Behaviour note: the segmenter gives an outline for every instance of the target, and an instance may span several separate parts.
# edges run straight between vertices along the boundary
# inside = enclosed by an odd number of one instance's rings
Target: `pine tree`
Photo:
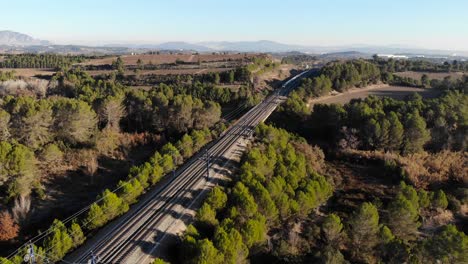
[[[424,144],[429,141],[430,137],[429,131],[426,128],[426,124],[425,120],[421,117],[417,111],[407,115],[405,126],[404,141],[404,153],[408,154],[415,153],[423,151]]]
[[[350,236],[352,243],[355,248],[354,252],[358,257],[363,258],[367,257],[367,253],[377,244],[377,237],[379,230],[379,216],[377,208],[371,203],[364,202],[360,207],[354,214],[350,220]]]
[[[396,199],[390,204],[389,209],[389,220],[388,225],[395,235],[397,237],[404,240],[410,240],[415,238],[417,233],[418,228],[420,224],[418,220],[419,219],[418,206],[413,202],[409,200],[402,194],[398,194]]]

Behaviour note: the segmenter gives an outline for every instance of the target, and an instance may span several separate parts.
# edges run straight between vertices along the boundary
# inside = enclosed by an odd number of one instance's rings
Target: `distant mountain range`
[[[28,35],[12,31],[0,31],[0,52],[6,53],[13,52],[46,52],[82,54],[120,54],[132,52],[145,52],[149,50],[182,51],[213,52],[227,51],[234,52],[254,52],[281,53],[294,51],[311,54],[339,53],[351,51],[367,54],[398,54],[414,56],[447,57],[455,58],[464,56],[468,58],[468,51],[432,50],[401,46],[397,45],[385,46],[359,45],[337,46],[306,46],[285,44],[267,40],[253,41],[245,41],[227,42],[229,41],[192,43],[186,42],[169,42],[158,44],[110,44],[99,46],[65,45],[56,45],[46,40],[42,40],[36,39]]]
[[[48,45],[52,44],[49,41],[36,39],[28,35],[12,31],[4,30],[5,31],[0,31],[0,45],[13,46],[23,46],[42,45]]]

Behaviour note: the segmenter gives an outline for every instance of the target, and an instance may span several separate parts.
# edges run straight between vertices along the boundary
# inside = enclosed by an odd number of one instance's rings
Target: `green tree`
[[[320,262],[318,263],[325,264],[343,264],[348,263],[345,259],[343,255],[338,248],[331,246],[326,246],[325,249],[321,250],[320,255]]]
[[[220,77],[219,73],[215,73],[214,76],[214,82],[215,84],[219,84],[220,82]]]
[[[72,244],[74,248],[75,248],[84,243],[85,239],[86,239],[80,226],[77,222],[73,222],[68,232],[69,233],[72,240]]]
[[[226,204],[228,199],[226,194],[222,189],[221,187],[217,186],[215,186],[208,195],[205,201],[207,203],[215,210],[218,210],[224,208]]]
[[[60,149],[56,144],[47,144],[42,151],[40,158],[46,163],[50,165],[55,166],[59,164],[63,159],[63,153]]]
[[[423,74],[421,77],[421,83],[424,88],[429,88],[430,86],[430,80],[427,74]]]
[[[229,74],[228,81],[231,85],[232,84],[235,82],[235,72],[231,70],[230,72],[229,70]]]
[[[49,257],[52,261],[56,262],[62,259],[65,255],[73,246],[73,240],[68,233],[66,228],[62,222],[56,219],[53,223],[51,228],[52,230],[50,237],[45,240],[44,245],[46,251]]]
[[[419,219],[418,208],[413,202],[409,200],[402,194],[398,194],[396,199],[390,204],[389,209],[389,218],[388,225],[395,235],[397,237],[401,239],[408,240],[414,239],[416,236],[418,228],[420,224],[418,220]]]
[[[405,126],[404,141],[404,153],[410,154],[419,152],[423,151],[423,146],[430,140],[430,135],[426,128],[426,124],[425,120],[421,117],[417,111],[407,115]]]
[[[387,148],[390,150],[397,151],[401,148],[403,141],[404,130],[403,126],[398,117],[396,113],[392,111],[392,112],[389,113],[388,118],[389,125],[388,136]]]
[[[362,258],[366,258],[368,254],[371,250],[377,243],[377,237],[379,230],[379,216],[377,208],[371,203],[364,202],[354,214],[351,218],[349,222],[350,226],[350,236],[352,244],[355,248],[354,252],[358,256]]]
[[[197,212],[197,219],[202,222],[214,226],[218,224],[218,222],[216,218],[216,213],[214,209],[207,203],[205,202],[202,206]]]
[[[101,208],[97,203],[93,203],[90,208],[84,222],[83,226],[85,226],[90,230],[98,228],[102,226],[106,223],[106,217],[103,212]]]
[[[189,134],[184,134],[184,136],[178,141],[177,146],[177,147],[180,151],[181,155],[185,158],[191,157],[192,156],[194,151],[193,148],[193,143],[194,145],[192,138]]]
[[[254,215],[257,211],[257,205],[254,198],[250,193],[248,189],[245,185],[240,182],[237,182],[232,191],[232,195],[233,199],[242,211],[243,213],[246,217],[250,217]]]
[[[241,263],[245,263],[248,253],[248,249],[243,243],[241,234],[237,230],[233,228],[229,231],[226,231],[224,228],[220,227],[215,231],[214,241],[216,246],[220,251],[220,252],[224,254],[224,263],[232,264]]]
[[[442,263],[465,263],[468,259],[468,236],[461,231],[458,231],[454,225],[446,225],[442,231],[435,235],[431,238],[423,242],[423,246],[425,250],[424,257],[425,259],[435,263],[439,261]]]
[[[25,146],[20,144],[10,144],[7,142],[0,142],[0,184],[3,184],[3,182],[8,181],[8,188],[7,192],[9,197],[11,198],[19,196],[28,196],[34,186],[38,184],[36,161],[34,153]]]
[[[447,208],[448,204],[448,200],[445,194],[442,190],[438,190],[438,191],[434,193],[432,200],[432,206],[436,208],[438,208],[444,210]]]
[[[343,227],[340,217],[335,214],[329,214],[324,220],[322,224],[321,230],[324,240],[330,245],[338,245],[343,235],[342,233]]]
[[[157,258],[151,263],[154,264],[170,264],[170,263],[163,260],[159,258]]]
[[[119,197],[114,193],[107,189],[103,192],[102,197],[103,197],[102,202],[102,210],[108,221],[109,220],[116,218],[115,217],[120,215],[128,211],[129,207],[129,206],[123,199]]]
[[[118,75],[123,76],[125,71],[125,66],[123,61],[121,57],[120,56],[115,60],[117,61],[113,61],[112,65],[114,70],[117,70],[118,74]]]
[[[198,253],[197,255],[193,261],[193,263],[202,264],[219,264],[224,263],[224,257],[222,253],[218,251],[218,249],[214,247],[213,243],[209,240],[205,238],[205,239],[201,240],[197,242]]]
[[[251,247],[256,244],[264,242],[265,240],[267,229],[266,223],[266,219],[260,215],[256,217],[258,219],[250,219],[246,222],[241,230],[241,233],[244,239],[244,242],[246,246],[250,248]]]

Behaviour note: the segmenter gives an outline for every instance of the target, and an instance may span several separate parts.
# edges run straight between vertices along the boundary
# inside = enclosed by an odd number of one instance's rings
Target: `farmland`
[[[317,103],[326,104],[343,104],[347,103],[353,99],[364,98],[373,95],[380,97],[390,97],[396,99],[403,99],[407,96],[413,93],[417,93],[426,98],[431,98],[435,97],[440,94],[441,90],[419,88],[413,87],[396,86],[384,85],[373,85],[366,88],[358,88],[352,89],[346,92],[335,95],[331,95],[313,99],[310,100],[310,106]]]
[[[14,70],[13,71],[15,72],[15,76],[26,77],[45,76],[51,76],[56,73],[55,72],[53,69],[40,69],[26,68],[16,69],[0,68],[0,71],[5,72]]]

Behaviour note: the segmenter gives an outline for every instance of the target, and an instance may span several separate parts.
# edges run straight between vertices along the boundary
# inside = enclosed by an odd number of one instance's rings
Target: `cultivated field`
[[[155,65],[160,64],[174,63],[177,61],[191,62],[194,63],[199,61],[202,62],[214,62],[218,61],[239,60],[247,59],[259,55],[257,54],[249,54],[242,53],[238,54],[173,54],[150,54],[132,55],[128,55],[120,56],[126,65],[136,65],[139,58],[144,64],[150,64],[150,63]],[[109,65],[118,58],[115,56],[97,59],[92,59],[86,62],[80,63],[83,65]]]
[[[232,68],[206,68],[202,69],[172,69],[150,70],[143,70],[138,73],[141,75],[148,75],[152,74],[157,75],[172,75],[193,74],[202,74],[214,72],[220,72],[232,70]],[[100,70],[96,70],[94,71],[88,71],[86,72],[93,76],[104,74],[108,74],[112,72],[113,71]],[[126,72],[125,70],[125,75],[134,75],[136,74],[132,71],[127,70]]]
[[[373,95],[381,97],[390,97],[396,99],[403,99],[404,97],[413,93],[417,93],[426,98],[434,98],[442,92],[434,89],[428,89],[409,87],[398,86],[380,85],[374,85],[366,88],[356,88],[340,94],[321,97],[310,101],[308,106],[311,106],[318,103],[323,104],[344,104],[354,99],[361,98],[365,98],[370,95]]]
[[[35,69],[29,68],[19,68],[15,69],[5,68],[0,68],[0,71],[13,71],[15,72],[15,76],[26,77],[32,77],[41,75],[44,76],[51,76],[56,73],[55,72],[53,69],[39,69],[33,68]]]
[[[442,73],[426,72],[422,72],[406,71],[408,72],[403,72],[395,73],[395,75],[403,77],[409,77],[417,80],[421,79],[422,75],[425,74],[430,78],[428,79],[437,79],[441,80],[448,76],[449,76],[453,79],[458,79],[462,78],[463,74],[468,75],[468,73],[466,72],[454,72],[446,73],[440,72]]]

